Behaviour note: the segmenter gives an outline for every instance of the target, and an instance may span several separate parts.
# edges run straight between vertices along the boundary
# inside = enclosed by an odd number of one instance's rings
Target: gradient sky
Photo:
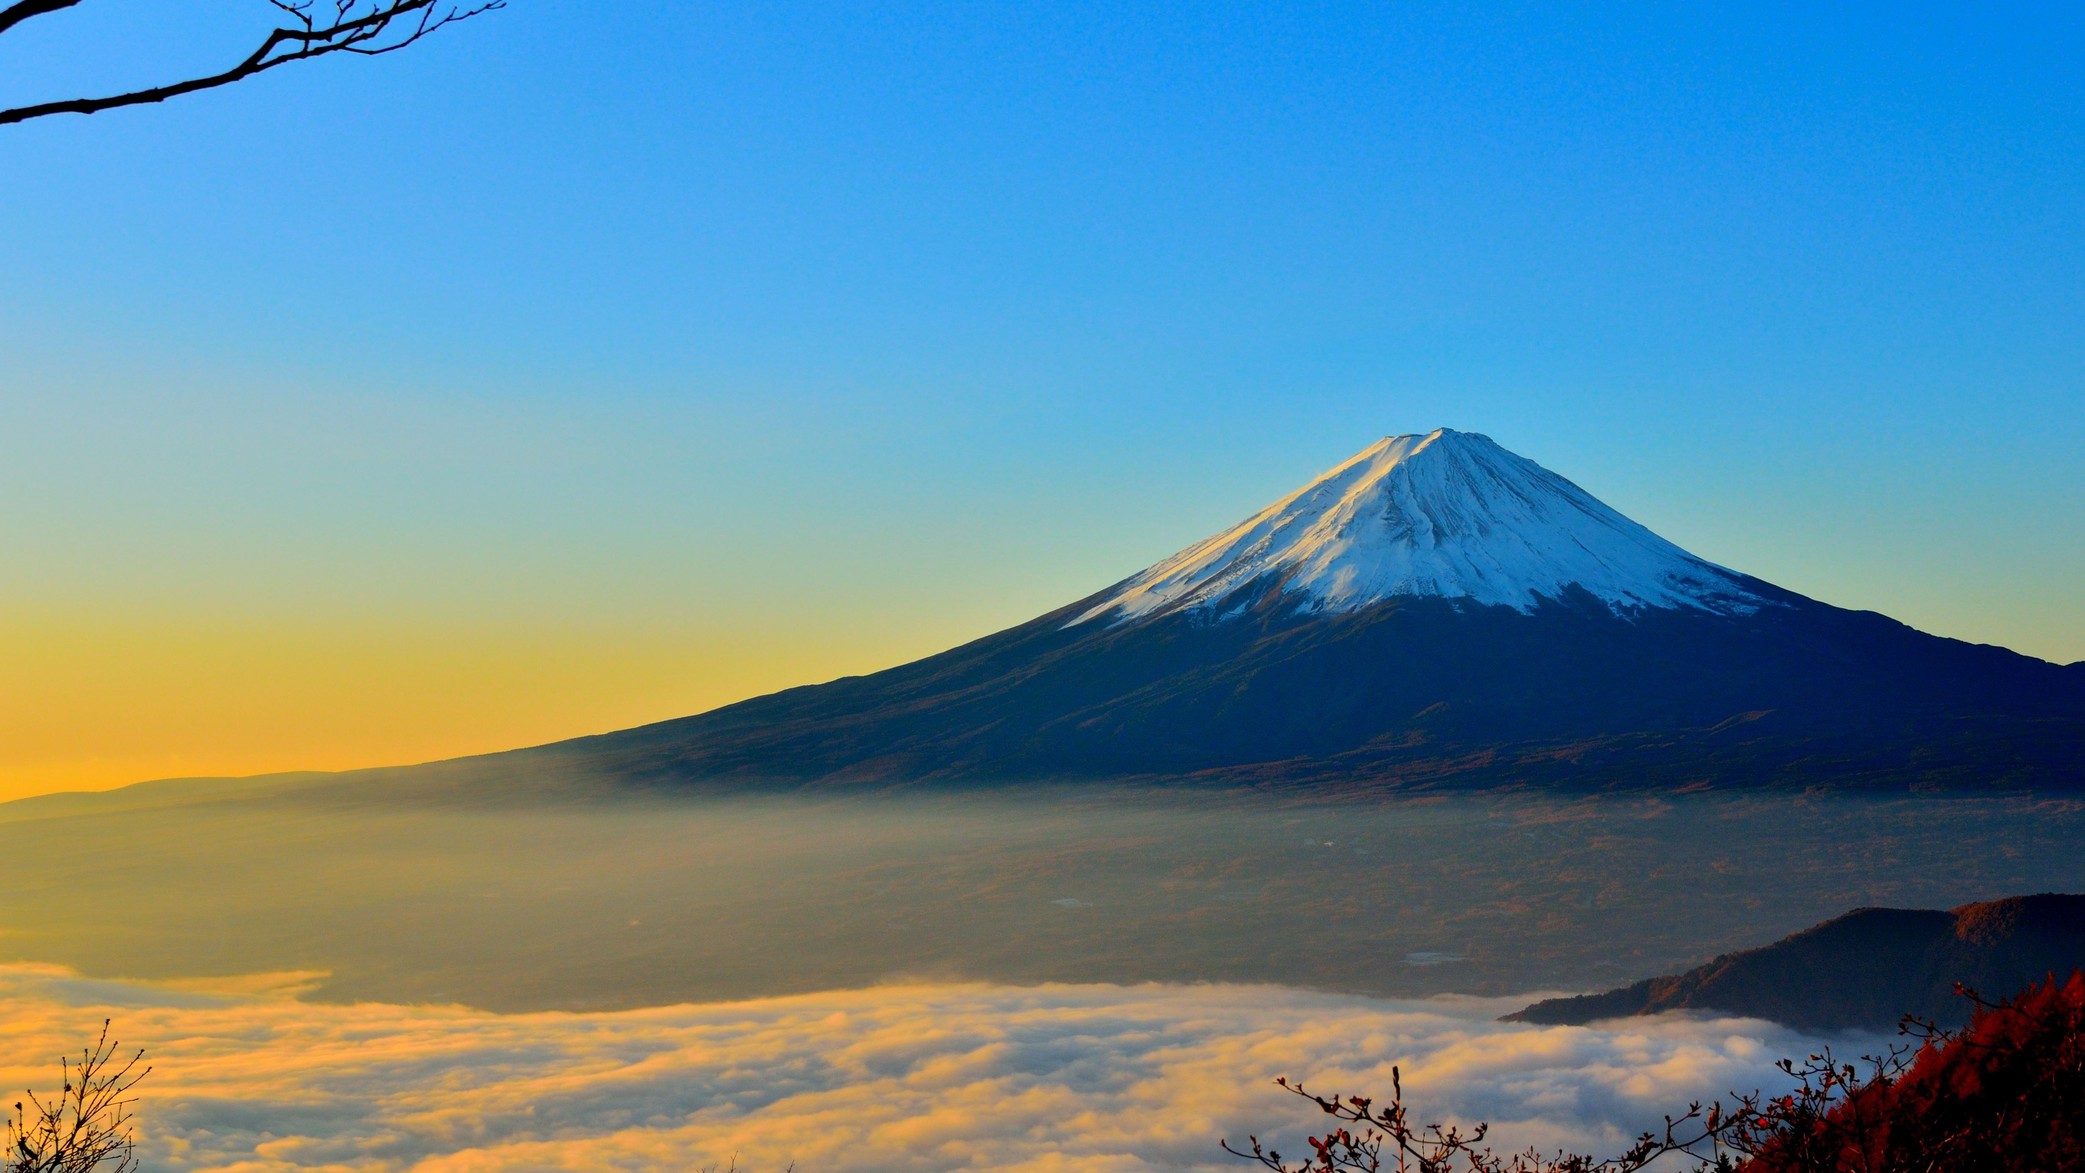
[[[168,775],[380,764],[507,747],[681,714],[780,686],[877,668],[997,629],[1099,588],[1235,520],[1381,435],[1446,425],[1491,434],[1699,554],[1829,601],[2061,661],[2085,658],[2085,23],[2076,6],[2013,6],[1996,15],[1935,7],[1409,6],[655,4],[513,0],[512,7],[385,59],[324,61],[161,106],[0,129],[0,797]],[[0,38],[0,103],[148,80],[241,55],[271,10],[259,0],[201,7],[93,0]]]

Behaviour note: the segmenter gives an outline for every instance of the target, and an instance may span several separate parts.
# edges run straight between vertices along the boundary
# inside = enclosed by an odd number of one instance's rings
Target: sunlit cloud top
[[[292,1000],[85,980],[58,969],[0,968],[0,1080],[17,1087],[48,1075],[33,1059],[75,1048],[83,1031],[112,1015],[124,1043],[144,1045],[154,1065],[139,1111],[149,1167],[180,1173],[688,1170],[740,1158],[741,1168],[854,1173],[876,1170],[1158,1171],[1239,1169],[1216,1145],[1252,1132],[1291,1146],[1320,1118],[1267,1083],[1279,1073],[1354,1092],[1386,1090],[1395,1063],[1417,1108],[1432,1118],[1495,1121],[1503,1145],[1616,1149],[1691,1098],[1774,1086],[1773,1060],[1808,1053],[1818,1042],[1748,1020],[1660,1019],[1608,1029],[1519,1027],[1493,1021],[1520,1000],[1371,1001],[1268,987],[907,985],[757,1001],[596,1014],[493,1015],[458,1008],[312,1005]]]

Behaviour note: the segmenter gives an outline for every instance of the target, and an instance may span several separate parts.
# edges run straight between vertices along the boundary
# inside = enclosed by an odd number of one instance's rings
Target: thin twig
[[[274,29],[247,58],[218,73],[116,95],[48,102],[0,111],[0,126],[63,113],[90,114],[123,107],[160,102],[177,96],[227,85],[288,63],[343,52],[366,56],[385,55],[414,43],[438,29],[506,6],[506,0],[482,0],[468,7],[452,2],[444,8],[440,0],[378,0],[364,13],[361,0],[334,0],[334,19],[322,25],[312,17],[310,0],[267,0],[295,23]],[[22,0],[0,11],[0,34],[19,21],[74,4],[79,0]]]

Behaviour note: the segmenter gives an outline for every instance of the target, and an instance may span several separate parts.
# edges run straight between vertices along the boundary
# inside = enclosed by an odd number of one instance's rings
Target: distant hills
[[[1569,481],[1481,436],[1447,430],[1384,439],[1234,527],[1105,590],[999,634],[885,672],[784,691],[684,719],[527,750],[528,763],[649,785],[854,788],[1104,778],[1190,779],[1331,791],[1518,785],[1552,788],[1835,787],[1901,790],[2073,786],[2085,781],[2085,664],[2059,666],[1999,648],[1930,636],[1880,615],[1834,608],[1693,556],[1611,509]],[[513,769],[516,754],[479,762]]]
[[[1758,1017],[1809,1030],[1891,1026],[1907,1013],[1948,1025],[1966,1021],[1970,1004],[1953,993],[1957,981],[1992,999],[2006,997],[2053,974],[2060,980],[2085,965],[2085,895],[2042,894],[1965,905],[1950,911],[1866,908],[1850,912],[1761,948],[1727,954],[1686,973],[1649,979],[1610,992],[1538,1002],[1507,1019],[1540,1024],[1574,1024],[1674,1010],[1701,1010]]]

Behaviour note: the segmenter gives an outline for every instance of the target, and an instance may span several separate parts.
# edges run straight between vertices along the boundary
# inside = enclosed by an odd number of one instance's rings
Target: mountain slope
[[[534,750],[615,777],[663,782],[877,784],[1160,775],[1328,785],[1862,785],[1906,787],[2070,784],[2085,780],[2085,671],[1921,633],[1878,615],[1836,609],[1696,558],[1626,519],[1566,480],[1477,436],[1442,431],[1384,440],[1240,525],[1093,596],[991,637],[888,671],[777,693],[694,717]]]
[[[1603,504],[1571,482],[1483,437],[1441,429],[1429,434],[1387,437],[1242,523],[1136,575],[1074,621],[1125,620],[1195,607],[1215,611],[1270,578],[1305,611],[1350,611],[1398,597],[1455,598],[1527,611],[1574,588],[1619,609],[1694,608],[1727,614],[1750,613],[1764,601],[1735,574],[1683,551]]]
[[[1696,1009],[1761,1017],[1805,1030],[1890,1026],[1907,1013],[1948,1024],[1966,1020],[1968,1003],[1953,993],[1958,981],[1994,1000],[2054,974],[2060,980],[2085,964],[2085,895],[2042,894],[1961,906],[1951,911],[1869,908],[1856,910],[1761,948],[1725,955],[1686,973],[1646,980],[1607,993],[1539,1002],[1507,1019],[1542,1024],[1573,1024],[1674,1010]]]

